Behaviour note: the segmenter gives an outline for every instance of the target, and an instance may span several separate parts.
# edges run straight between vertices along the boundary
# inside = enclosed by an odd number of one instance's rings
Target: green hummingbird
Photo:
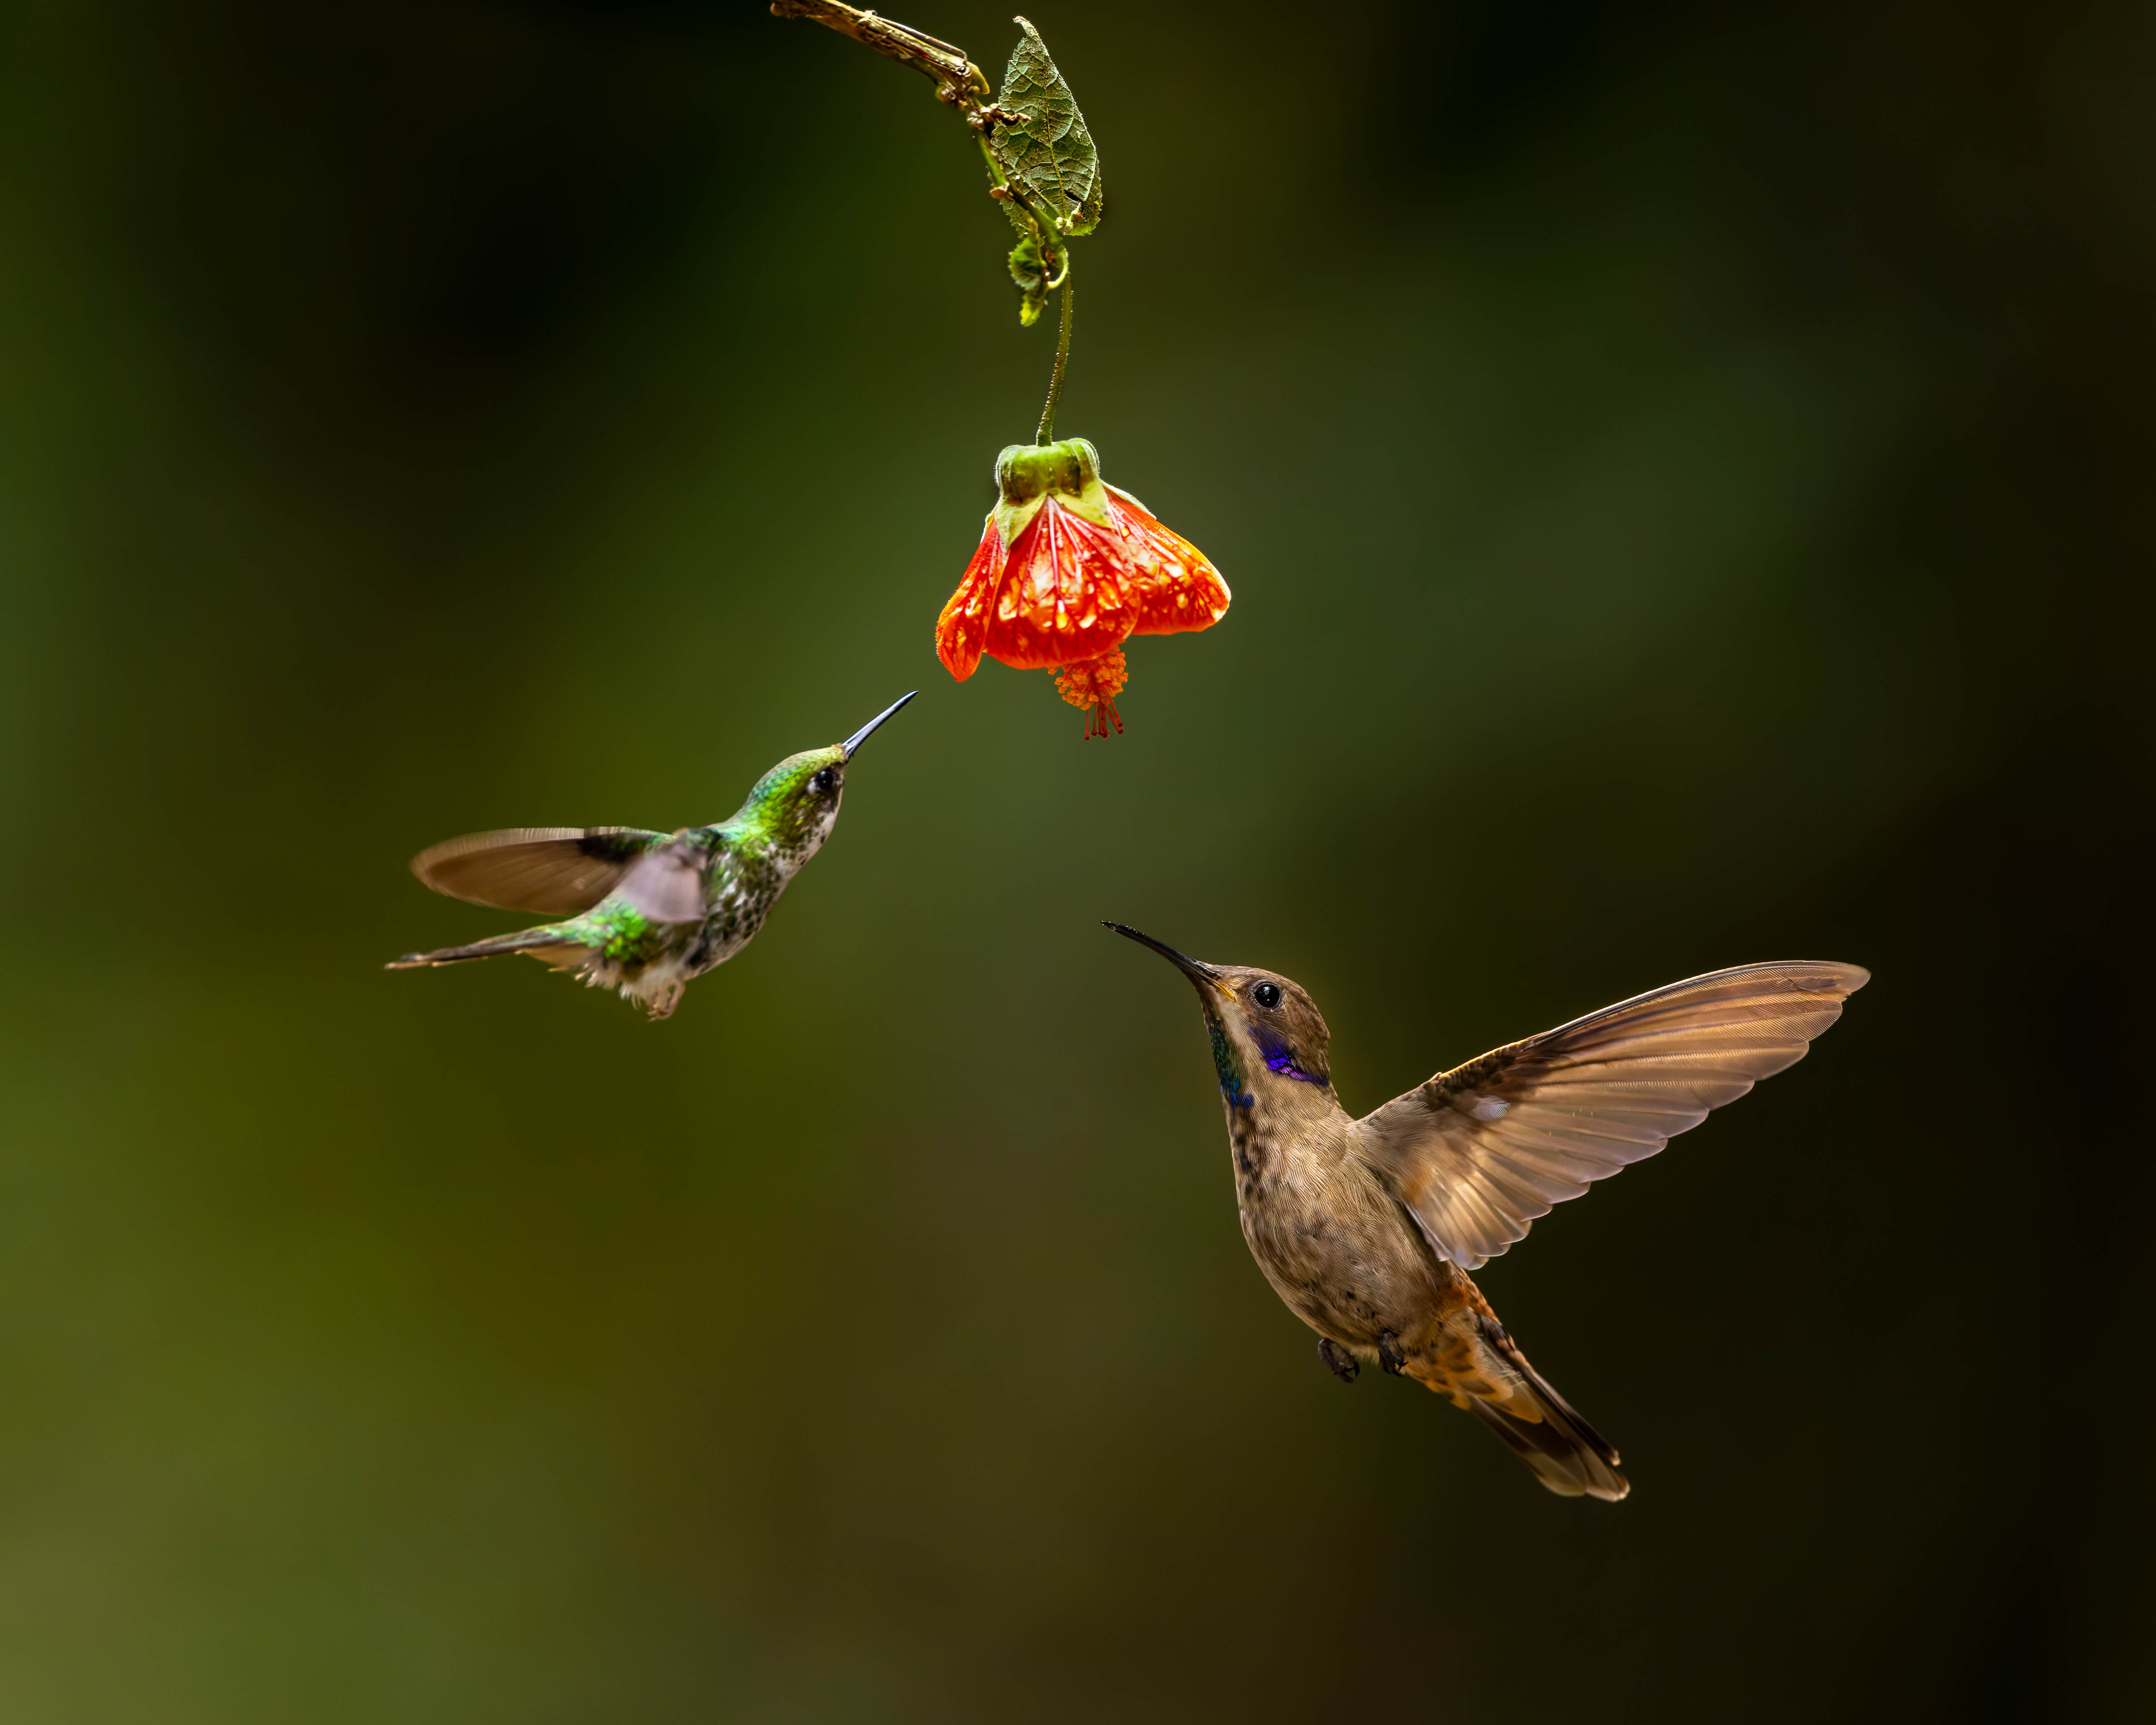
[[[1330,1081],[1328,1028],[1306,991],[1277,973],[1202,963],[1122,924],[1106,925],[1173,962],[1197,988],[1223,1095],[1245,1236],[1263,1273],[1290,1309],[1317,1333],[1322,1363],[1348,1383],[1365,1360],[1416,1380],[1473,1414],[1519,1455],[1552,1492],[1617,1501],[1629,1491],[1615,1450],[1536,1372],[1467,1274],[1510,1248],[1554,1204],[1661,1149],[1669,1139],[1801,1058],[1870,976],[1855,965],[1788,961],[1736,967],[1668,985],[1489,1053],[1440,1075],[1358,1120],[1341,1106]]]
[[[434,891],[488,906],[564,916],[561,921],[465,945],[405,955],[386,967],[392,969],[439,966],[512,953],[526,953],[645,1006],[654,1021],[671,1015],[688,982],[730,959],[755,937],[785,886],[829,838],[840,807],[846,766],[869,736],[915,696],[910,691],[840,744],[789,756],[759,778],[739,810],[725,822],[665,833],[626,827],[514,829],[471,834],[436,845],[412,860],[413,872]]]

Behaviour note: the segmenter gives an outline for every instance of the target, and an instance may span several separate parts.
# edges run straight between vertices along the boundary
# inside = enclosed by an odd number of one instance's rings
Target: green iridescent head
[[[792,755],[763,774],[729,825],[748,834],[796,864],[814,854],[829,835],[842,800],[846,766],[870,735],[914,696],[909,692],[842,743]]]

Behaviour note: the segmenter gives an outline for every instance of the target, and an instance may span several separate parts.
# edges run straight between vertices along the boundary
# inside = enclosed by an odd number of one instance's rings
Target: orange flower
[[[1096,449],[1082,438],[1036,446],[1011,446],[996,464],[1000,501],[988,517],[980,546],[937,623],[937,654],[956,680],[969,678],[984,653],[1016,669],[1054,669],[1062,698],[1086,712],[1088,737],[1122,729],[1113,700],[1127,681],[1122,643],[1132,634],[1163,634],[1205,629],[1224,615],[1231,598],[1225,583],[1201,552],[1159,521],[1136,499],[1101,480]]]

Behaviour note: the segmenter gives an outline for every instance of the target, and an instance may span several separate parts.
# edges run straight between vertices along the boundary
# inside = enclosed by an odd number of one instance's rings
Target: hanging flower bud
[[[1086,439],[1070,439],[1043,445],[1016,445],[1003,450],[995,469],[1001,499],[987,519],[980,546],[939,619],[936,633],[938,655],[956,680],[969,678],[984,653],[1016,669],[1053,669],[1062,698],[1086,712],[1088,737],[1122,729],[1113,700],[1127,681],[1122,643],[1132,634],[1170,634],[1205,629],[1224,614],[1231,598],[1225,583],[1200,551],[1160,522],[1134,498],[1101,480],[1097,453]]]

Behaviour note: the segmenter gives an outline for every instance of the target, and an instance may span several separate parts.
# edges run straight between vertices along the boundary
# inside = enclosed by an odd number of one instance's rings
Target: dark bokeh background
[[[2156,1712],[2146,884],[2156,34],[2143,6],[1104,3],[1036,12],[1105,147],[1111,219],[1087,245],[1066,430],[1220,564],[1238,602],[1210,634],[1136,645],[1125,737],[1090,747],[1040,674],[942,677],[928,629],[978,535],[994,451],[1030,431],[1050,335],[1019,331],[971,146],[921,82],[839,38],[744,4],[18,1],[0,20],[0,1716],[33,1725],[379,1722],[2144,1719]],[[1637,1491],[1620,1508],[1553,1499],[1466,1419],[1383,1377],[1339,1387],[1246,1258],[1203,1039],[1182,983],[1096,926],[1104,915],[1304,981],[1330,1014],[1343,1098],[1362,1109],[1485,1047],[1685,973],[1769,956],[1858,959],[1878,978],[1808,1063],[1537,1232],[1482,1281],[1540,1365],[1624,1447]],[[444,834],[495,824],[714,819],[779,755],[831,740],[908,686],[924,695],[864,756],[838,835],[752,947],[660,1027],[528,964],[386,975],[386,957],[511,925],[420,890],[404,859]],[[1014,33],[1002,7],[930,0],[902,14],[999,67]]]

